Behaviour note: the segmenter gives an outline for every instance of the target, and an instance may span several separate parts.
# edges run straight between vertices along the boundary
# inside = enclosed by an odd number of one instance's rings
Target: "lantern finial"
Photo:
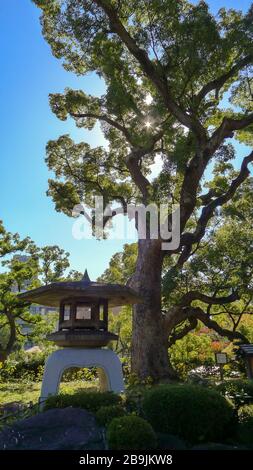
[[[87,269],[86,269],[83,276],[82,281],[83,282],[91,282],[91,281],[88,274]]]

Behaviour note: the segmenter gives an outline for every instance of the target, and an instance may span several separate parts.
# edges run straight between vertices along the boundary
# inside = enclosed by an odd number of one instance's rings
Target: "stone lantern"
[[[41,400],[45,399],[48,395],[57,393],[62,374],[68,367],[97,367],[99,372],[101,389],[106,390],[122,391],[124,387],[121,364],[117,355],[110,349],[104,348],[111,341],[119,339],[116,335],[108,331],[108,308],[138,303],[142,301],[135,291],[127,286],[101,283],[91,281],[86,270],[82,280],[71,282],[56,282],[19,294],[19,298],[32,303],[59,308],[59,330],[46,337],[62,348],[52,353],[46,364],[42,385]]]

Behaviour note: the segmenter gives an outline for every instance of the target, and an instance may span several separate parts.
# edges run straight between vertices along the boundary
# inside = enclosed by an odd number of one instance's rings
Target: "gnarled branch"
[[[177,333],[175,331],[170,337],[168,343],[168,347],[170,347],[174,344],[179,340],[183,338],[184,336],[197,327],[198,321],[196,318],[189,318],[188,320],[188,324],[183,327],[182,330]]]
[[[221,305],[233,302],[240,299],[238,292],[234,292],[231,294],[227,296],[215,297],[211,297],[202,293],[198,291],[190,291],[183,296],[181,300],[180,305],[185,306],[190,305],[192,301],[198,300],[209,305]]]
[[[197,318],[209,328],[215,331],[220,335],[226,337],[231,341],[235,340],[239,340],[243,342],[244,343],[249,343],[248,339],[241,333],[237,331],[232,331],[225,328],[223,328],[215,321],[202,310],[202,309],[198,307],[196,308],[192,308],[189,312],[189,316],[193,316]]]
[[[207,94],[214,90],[215,90],[217,95],[220,90],[230,78],[231,78],[239,71],[243,68],[252,63],[253,59],[253,58],[252,54],[250,54],[245,57],[244,58],[239,60],[230,70],[219,77],[218,78],[211,81],[204,86],[203,87],[197,95],[196,98],[196,104],[199,105],[201,101],[205,98]]]
[[[215,209],[223,205],[232,199],[237,190],[250,174],[248,167],[249,163],[253,162],[253,150],[248,156],[244,158],[241,167],[240,171],[237,177],[232,181],[228,191],[217,198],[213,200],[206,206],[202,210],[201,215],[197,223],[196,231],[192,233],[187,233],[182,234],[181,241],[181,247],[185,245],[185,247],[180,256],[178,262],[178,266],[183,266],[184,262],[188,259],[191,253],[191,249],[193,244],[198,243],[203,237],[205,233],[207,225],[214,213]]]
[[[249,114],[240,119],[234,119],[226,117],[223,120],[220,126],[215,130],[213,134],[209,140],[207,147],[207,155],[212,155],[218,148],[223,141],[225,139],[229,137],[233,137],[235,131],[244,129],[253,124],[253,113]]]

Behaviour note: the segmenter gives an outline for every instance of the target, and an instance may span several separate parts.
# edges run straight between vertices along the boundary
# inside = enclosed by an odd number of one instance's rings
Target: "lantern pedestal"
[[[40,402],[43,409],[43,403],[49,395],[56,395],[58,392],[59,386],[63,372],[68,369],[74,367],[82,368],[87,367],[96,367],[98,370],[101,391],[112,391],[116,393],[120,393],[124,391],[124,383],[121,363],[117,355],[112,350],[108,349],[94,348],[90,349],[82,348],[64,348],[53,352],[49,357],[46,363],[42,384]]]

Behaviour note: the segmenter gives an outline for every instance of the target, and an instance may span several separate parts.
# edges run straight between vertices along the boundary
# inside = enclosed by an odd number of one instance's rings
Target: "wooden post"
[[[103,315],[103,319],[105,324],[105,329],[107,332],[108,328],[108,300],[105,300],[104,305]]]
[[[223,382],[224,378],[224,372],[223,367],[224,365],[223,364],[219,364],[220,374],[221,381]]]
[[[69,304],[71,305],[70,314],[71,327],[69,328],[73,330],[75,328],[74,324],[75,326],[76,312],[76,303],[77,302],[73,301]]]

